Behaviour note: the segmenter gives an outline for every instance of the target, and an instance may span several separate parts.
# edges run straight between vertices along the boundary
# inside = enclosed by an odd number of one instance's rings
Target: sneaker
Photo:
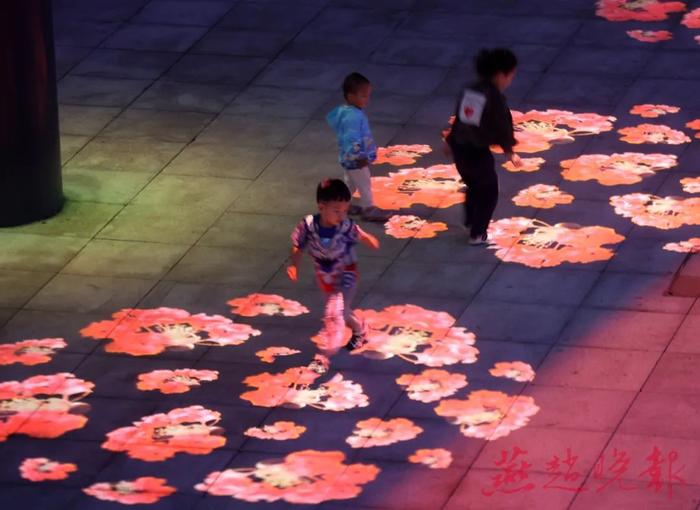
[[[374,222],[384,222],[388,221],[391,216],[389,212],[381,210],[373,206],[371,206],[362,210],[361,218],[365,221]]]
[[[353,332],[352,336],[345,346],[346,349],[351,352],[362,347],[368,343],[368,340],[364,332],[358,332],[360,333]]]
[[[483,245],[487,243],[488,238],[487,234],[483,234],[482,236],[476,237],[470,237],[469,244],[475,246]]]
[[[316,354],[312,360],[307,367],[310,370],[320,375],[321,375],[327,372],[329,368],[329,361],[327,357],[321,354]]]
[[[348,215],[352,215],[354,216],[361,215],[363,211],[362,207],[361,207],[357,205],[350,205],[348,212]]]

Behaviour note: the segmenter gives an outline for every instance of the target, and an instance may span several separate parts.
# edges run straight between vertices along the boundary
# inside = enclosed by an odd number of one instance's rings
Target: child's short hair
[[[504,48],[495,48],[493,49],[481,49],[475,58],[475,65],[476,71],[481,79],[490,80],[495,75],[500,72],[507,74],[514,70],[518,63],[517,58],[511,50]]]
[[[317,203],[324,203],[332,201],[336,201],[349,202],[351,199],[351,194],[347,185],[341,179],[323,179],[318,185],[316,195]]]
[[[344,97],[347,98],[349,94],[357,93],[361,88],[365,86],[370,85],[370,81],[363,75],[357,72],[353,72],[345,77],[342,87]]]

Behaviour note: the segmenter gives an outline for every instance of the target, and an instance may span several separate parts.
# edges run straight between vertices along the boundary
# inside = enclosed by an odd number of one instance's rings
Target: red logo
[[[465,116],[466,117],[472,117],[474,113],[474,111],[471,107],[467,106],[468,107],[464,107],[463,112]]]

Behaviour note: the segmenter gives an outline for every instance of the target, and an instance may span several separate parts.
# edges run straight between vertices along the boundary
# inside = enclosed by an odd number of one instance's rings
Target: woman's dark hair
[[[514,70],[518,63],[515,55],[511,50],[503,48],[496,48],[492,49],[481,49],[475,58],[475,65],[476,71],[479,77],[485,80],[491,80],[497,73],[501,72],[507,74]]]
[[[351,193],[345,182],[339,179],[323,179],[318,185],[316,195],[317,203],[323,203],[333,201],[349,202],[351,199]]]
[[[363,75],[357,72],[353,72],[345,77],[342,86],[343,95],[347,100],[348,94],[353,94],[359,92],[361,88],[370,85],[370,80]]]

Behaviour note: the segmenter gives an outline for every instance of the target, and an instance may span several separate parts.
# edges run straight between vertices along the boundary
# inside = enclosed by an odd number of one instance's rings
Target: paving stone
[[[240,29],[274,32],[279,32],[287,34],[293,34],[303,27],[308,21],[316,15],[323,2],[311,2],[295,5],[294,9],[289,9],[286,3],[271,1],[262,2],[244,1],[236,4],[219,23],[221,27]]]
[[[151,178],[148,173],[82,169],[78,170],[67,169],[63,173],[64,194],[68,200],[79,202],[92,202],[112,204],[126,204],[142,189]]]
[[[653,61],[651,51],[639,49],[575,47],[575,46],[566,49],[555,59],[550,68],[555,73],[565,73],[580,72],[583,68],[587,74],[592,74],[606,76],[636,77],[644,68],[647,63]]]
[[[691,312],[685,319],[676,333],[668,349],[671,352],[700,353],[700,343],[697,339],[697,329],[700,325],[700,315],[691,311]],[[694,309],[698,306],[696,305]]]
[[[186,147],[164,170],[164,174],[235,178],[240,179],[253,179],[260,175],[263,171],[278,154],[280,150],[261,147],[239,147],[233,148],[223,142],[207,143],[198,140],[186,146]]]
[[[0,242],[4,246],[0,254],[0,268],[12,270],[14,269],[49,272],[57,272],[77,254],[87,242],[86,238],[55,236],[45,236],[36,234],[20,233],[15,233],[3,228],[0,232]]]
[[[101,176],[108,172],[142,172],[148,174],[157,174],[172,159],[177,155],[184,145],[180,143],[163,141],[152,139],[97,137],[89,142],[70,162],[65,168],[70,172],[77,170],[97,170]]]
[[[224,115],[219,117],[198,136],[197,140],[202,143],[226,143],[238,147],[281,148],[287,145],[295,135],[299,132],[307,121],[303,119],[287,118],[283,119],[277,118],[269,118],[261,119],[255,123],[251,123],[249,117],[236,115]]]
[[[226,178],[199,176],[169,175],[158,175],[144,188],[134,200],[132,204],[141,205],[162,206],[183,205],[194,203],[199,204],[198,208],[218,210],[223,212],[244,190],[248,183],[241,180]]]
[[[134,21],[140,23],[158,23],[189,26],[196,25],[209,26],[217,22],[231,7],[234,2],[228,1],[179,1],[158,0],[150,2],[135,16]]]
[[[443,41],[427,39],[409,38],[392,38],[383,43],[378,49],[373,52],[371,59],[374,63],[387,64],[420,65],[449,67],[461,63],[461,58],[464,52],[465,47],[450,41]]]
[[[553,72],[545,75],[542,79],[526,97],[526,101],[547,107],[560,106],[570,107],[582,104],[587,104],[594,108],[603,112],[618,103],[631,83],[631,78],[616,78],[610,77],[573,75],[566,73],[553,74]]]
[[[103,135],[112,137],[123,138],[142,137],[171,142],[188,142],[195,138],[200,131],[208,124],[212,117],[210,114],[191,112],[171,112],[131,109],[123,112],[103,131]]]
[[[659,394],[650,392],[641,392],[635,401],[618,429],[618,433],[648,436],[693,439],[697,438],[696,430],[700,423],[700,413],[698,412],[700,400],[696,394],[674,393],[663,394],[663,398],[659,398]],[[668,416],[678,417],[679,419],[668,420]]]
[[[695,393],[696,389],[696,385],[694,379],[694,367],[700,358],[697,354],[669,352],[663,354],[643,387],[643,391],[659,393],[672,393],[676,394],[689,393]]]
[[[56,78],[60,80],[67,73],[90,53],[90,49],[85,47],[65,46],[57,46],[55,48],[56,70]]]
[[[175,64],[165,76],[169,79],[176,81],[234,85],[241,86],[248,84],[256,76],[261,72],[268,62],[267,58],[253,57],[245,57],[221,55],[187,54]]]
[[[51,272],[43,272],[12,270],[0,270],[0,307],[6,308],[21,307],[55,275]]]
[[[61,164],[64,164],[70,160],[81,148],[87,144],[91,137],[86,136],[63,134],[60,137]]]
[[[58,83],[58,99],[60,103],[74,104],[90,106],[125,107],[130,103],[144,90],[149,86],[150,80],[122,79],[68,75]]]
[[[385,37],[385,33],[369,27],[363,27],[352,31],[326,32],[320,32],[312,29],[302,31],[281,50],[279,57],[286,59],[301,59],[335,63],[346,62],[350,65],[362,58],[368,58],[372,52],[376,49]]]
[[[88,21],[71,18],[64,18],[54,25],[54,38],[57,46],[61,46],[84,47],[95,48],[115,31],[119,28],[120,23],[113,21]]]
[[[186,52],[198,40],[204,35],[206,29],[202,27],[146,24],[129,23],[112,34],[101,46],[108,48],[178,52]]]
[[[67,105],[63,104],[59,106],[59,123],[61,134],[89,136],[93,136],[97,134],[120,113],[118,108],[93,106]]]
[[[276,59],[268,65],[263,73],[254,81],[255,85],[277,86],[281,83],[293,83],[296,87],[327,91],[336,91],[341,87],[343,79],[350,72],[346,63],[327,63],[321,67],[318,62],[295,59]]]
[[[237,247],[244,248],[249,245],[251,239],[255,239],[258,247],[271,250],[281,250],[287,253],[290,249],[290,234],[300,220],[295,216],[259,215],[228,212],[223,215],[207,232],[197,244],[203,246]]]
[[[58,0],[56,3],[56,12],[59,17],[73,18],[83,20],[117,20],[121,21],[126,20],[134,16],[145,4],[144,0],[127,0],[123,1],[113,0],[106,0],[98,6],[95,3],[88,0]]]
[[[198,53],[216,55],[275,57],[288,42],[287,36],[281,34],[251,30],[237,30],[221,28],[213,28],[192,48],[191,53]]]
[[[12,228],[10,232],[51,236],[55,235],[69,237],[90,238],[97,234],[120,210],[122,206],[114,204],[94,203],[74,201],[67,201],[60,212],[53,217],[26,225]]]
[[[157,78],[177,60],[178,54],[174,53],[143,51],[100,49],[95,49],[71,71],[71,75],[96,76],[110,78],[124,78],[153,79]]]
[[[250,86],[243,92],[226,108],[225,112],[236,115],[265,118],[272,117],[309,118],[322,106],[331,95],[309,90],[301,89],[254,86]]]
[[[696,508],[700,500],[700,486],[692,485],[678,487],[674,486],[672,495],[669,499],[667,488],[658,491],[648,486],[649,481],[627,481],[621,489],[616,483],[614,478],[610,479],[594,480],[590,477],[584,486],[584,490],[574,500],[571,510],[583,510],[594,506],[603,510],[611,510],[619,508],[632,508],[642,506],[651,510],[688,510]]]

